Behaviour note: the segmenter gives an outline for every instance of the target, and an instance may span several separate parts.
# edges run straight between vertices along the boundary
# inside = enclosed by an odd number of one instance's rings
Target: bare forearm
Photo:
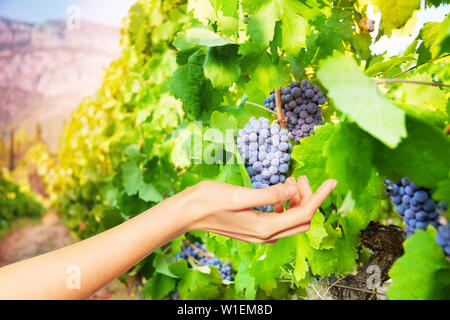
[[[176,198],[163,203],[140,215],[116,227],[91,238],[53,252],[5,267],[0,270],[0,299],[83,299],[88,297],[122,274],[159,247],[172,240],[185,232],[185,228],[188,222],[179,217],[190,215],[176,214],[178,210],[187,210],[182,199]],[[76,280],[79,274],[79,289]]]
[[[306,177],[301,177],[297,182],[292,178],[287,179],[285,184],[277,185],[263,189],[251,189],[210,181],[200,183],[163,202],[146,212],[114,228],[89,239],[59,250],[0,269],[0,299],[82,299],[88,297],[119,276],[156,249],[186,232],[193,230],[206,230],[246,242],[267,243],[274,243],[280,238],[308,231],[313,216],[320,205],[335,187],[338,181],[330,180],[323,183],[314,194]],[[256,213],[249,208],[275,204],[275,212],[284,214]],[[285,200],[290,200],[289,210],[283,213],[283,204]]]

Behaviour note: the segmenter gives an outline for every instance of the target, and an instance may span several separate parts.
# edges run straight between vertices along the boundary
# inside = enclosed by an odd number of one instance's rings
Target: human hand
[[[188,230],[205,230],[243,241],[255,243],[276,243],[279,238],[287,237],[308,231],[313,216],[322,203],[337,185],[337,180],[327,180],[313,193],[305,175],[296,180],[292,177],[287,179],[285,183],[277,185],[264,189],[250,189],[213,181],[204,181],[185,191],[189,192],[193,204],[193,212],[197,213]],[[275,204],[274,213],[256,213],[250,208]],[[290,200],[289,209],[283,213],[283,204],[285,200]]]

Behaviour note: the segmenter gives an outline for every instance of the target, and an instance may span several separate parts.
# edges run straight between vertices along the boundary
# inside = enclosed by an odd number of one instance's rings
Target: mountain
[[[93,95],[100,86],[104,69],[120,55],[120,29],[88,22],[82,22],[80,30],[69,30],[64,21],[51,21],[34,25],[0,18],[0,126],[3,136],[11,129],[22,127],[33,133],[38,122],[42,128],[42,136],[52,151],[56,151],[58,143],[58,138],[63,128],[64,123],[69,120],[72,112],[77,108],[83,97]]]

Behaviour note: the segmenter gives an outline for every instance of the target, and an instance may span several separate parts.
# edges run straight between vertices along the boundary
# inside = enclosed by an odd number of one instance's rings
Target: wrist
[[[175,196],[173,200],[176,200],[178,209],[175,213],[182,223],[184,229],[184,233],[195,230],[201,230],[202,222],[211,212],[211,208],[205,202],[203,186],[207,183],[205,182],[201,182],[196,185],[187,189]]]

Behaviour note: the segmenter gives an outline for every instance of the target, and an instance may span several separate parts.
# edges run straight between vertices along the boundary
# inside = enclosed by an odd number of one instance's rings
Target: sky
[[[426,22],[442,22],[447,14],[450,13],[450,5],[442,5],[438,8],[432,7],[417,12],[418,20],[416,23],[416,27],[410,36],[404,36],[400,37],[393,35],[389,38],[385,35],[381,37],[378,41],[372,44],[371,49],[374,54],[380,54],[386,51],[388,56],[402,54],[418,35],[420,30]],[[368,17],[376,21],[375,30],[378,30],[381,18],[381,13],[374,14],[374,9],[370,4],[367,11]],[[374,39],[376,36],[376,31],[371,35]],[[422,8],[424,1],[422,0]]]
[[[81,18],[84,20],[120,27],[121,20],[126,16],[130,7],[137,0],[0,0],[0,16],[10,18],[24,22],[38,23],[48,20],[55,20],[66,19],[69,15],[67,11],[70,6],[75,5],[79,7],[81,11]],[[430,21],[441,22],[450,11],[450,5],[445,5],[438,8],[429,8],[418,13],[418,21],[415,29],[411,36],[407,37],[400,37],[393,35],[389,38],[385,36],[371,46],[372,52],[378,54],[382,53],[386,50],[388,56],[400,54],[409,46],[416,37],[423,24]],[[381,15],[380,13],[374,14],[370,5],[368,11],[368,16],[376,21],[375,30],[379,26]],[[374,31],[373,38],[377,35]],[[424,0],[421,1],[423,6]]]
[[[0,0],[0,16],[24,22],[35,23],[39,23],[48,20],[57,20],[66,19],[69,15],[67,11],[73,4],[80,8],[81,18],[88,21],[119,27],[122,19],[127,15],[130,7],[137,0]]]

